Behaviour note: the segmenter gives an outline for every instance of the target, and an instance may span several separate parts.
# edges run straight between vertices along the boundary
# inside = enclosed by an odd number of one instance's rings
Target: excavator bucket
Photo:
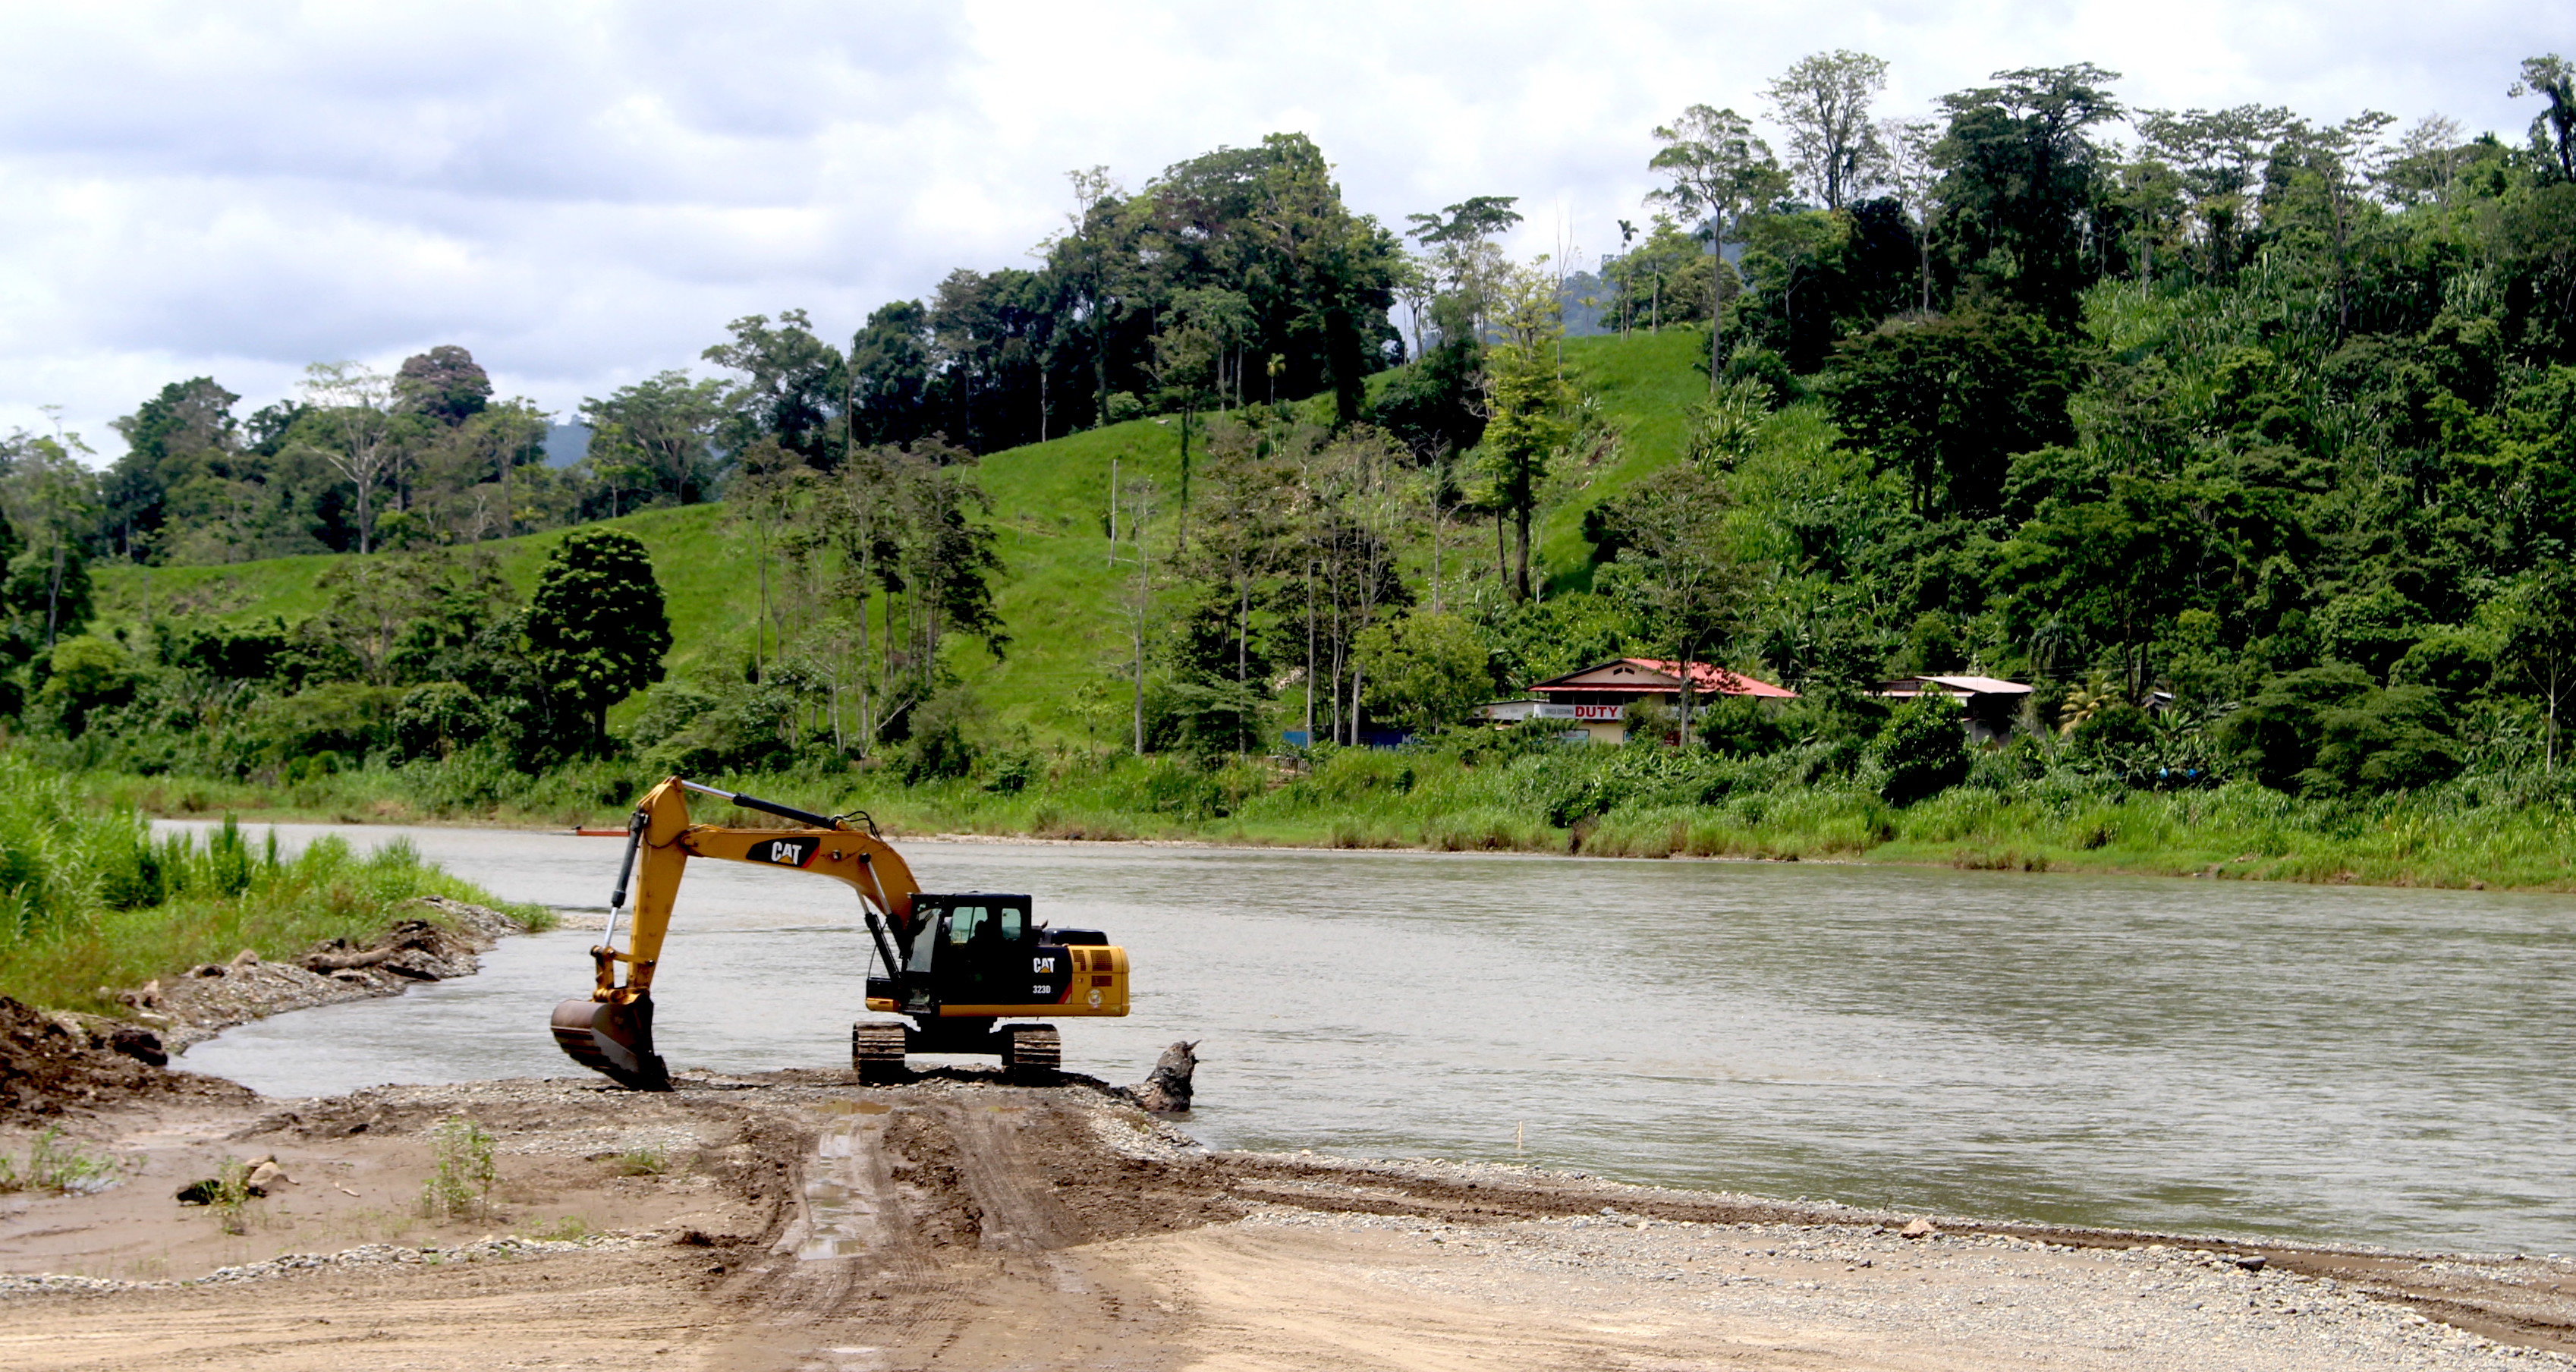
[[[651,999],[648,993],[627,1004],[581,998],[558,1003],[550,1024],[558,1045],[577,1062],[629,1088],[650,1091],[670,1089],[665,1061],[653,1051]]]

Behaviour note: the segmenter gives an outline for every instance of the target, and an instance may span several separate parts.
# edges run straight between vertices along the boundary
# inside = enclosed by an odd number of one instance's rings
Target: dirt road
[[[2571,1264],[2155,1243],[2137,1236],[1956,1226],[1909,1239],[1902,1217],[1634,1187],[1510,1168],[1208,1153],[1107,1095],[1079,1085],[1031,1091],[958,1076],[873,1091],[816,1072],[685,1078],[671,1095],[639,1096],[566,1080],[386,1089],[318,1102],[147,1101],[75,1123],[91,1150],[118,1158],[120,1183],[95,1194],[0,1199],[1,1368],[518,1368],[646,1364],[713,1369],[1968,1368],[2424,1368],[2528,1366],[2568,1347],[2576,1274]],[[419,1213],[437,1123],[463,1116],[489,1131],[500,1181],[486,1210],[435,1224]],[[242,1210],[239,1235],[171,1193],[229,1158],[271,1157],[293,1179]]]

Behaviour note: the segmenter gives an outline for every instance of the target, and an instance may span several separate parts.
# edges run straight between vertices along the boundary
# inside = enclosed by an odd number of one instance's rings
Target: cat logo
[[[806,866],[820,846],[819,838],[791,838],[771,841],[763,845],[755,845],[752,852],[756,860],[764,860],[774,864],[801,868]]]
[[[1042,975],[1050,973],[1054,966],[1054,959],[1050,957],[1040,957],[1032,959],[1033,973]]]

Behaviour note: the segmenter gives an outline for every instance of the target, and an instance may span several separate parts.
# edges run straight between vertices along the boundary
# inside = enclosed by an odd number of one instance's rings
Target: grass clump
[[[75,1141],[67,1143],[61,1129],[48,1126],[32,1140],[24,1163],[0,1154],[0,1193],[37,1192],[52,1194],[92,1194],[113,1184],[119,1168],[110,1155],[90,1152]]]
[[[239,1158],[226,1157],[220,1166],[208,1204],[217,1218],[219,1229],[225,1234],[240,1235],[247,1232],[246,1215],[247,1205],[253,1194],[249,1181],[250,1165]]]
[[[548,1224],[527,1231],[526,1237],[541,1241],[582,1243],[597,1237],[602,1233],[585,1218],[577,1215],[566,1215]]]
[[[434,1168],[423,1189],[422,1213],[434,1221],[478,1218],[488,1213],[491,1193],[498,1182],[493,1140],[488,1131],[472,1118],[458,1114],[443,1120],[430,1131]]]
[[[669,1158],[664,1149],[646,1146],[630,1149],[617,1155],[610,1163],[611,1171],[616,1175],[624,1177],[651,1176],[661,1175],[669,1170]]]

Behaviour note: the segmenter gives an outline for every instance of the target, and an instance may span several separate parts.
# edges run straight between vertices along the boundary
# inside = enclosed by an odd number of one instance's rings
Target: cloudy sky
[[[1885,112],[1908,115],[1998,69],[2089,60],[2125,73],[2117,91],[2138,106],[2284,104],[2319,119],[2382,108],[2408,121],[2434,110],[2518,140],[2535,104],[2506,97],[2522,57],[2576,44],[2576,0],[2399,5],[2383,0],[2165,0],[1907,0],[1839,5],[1294,3],[1214,5],[458,3],[435,6],[0,4],[0,40],[13,58],[0,113],[0,428],[64,423],[110,459],[122,448],[107,423],[172,379],[209,373],[256,405],[289,395],[305,362],[349,358],[386,366],[436,342],[469,346],[501,387],[560,412],[656,369],[689,365],[732,317],[803,307],[836,339],[886,299],[923,295],[953,266],[1013,267],[1062,220],[1066,169],[1104,163],[1131,188],[1182,157],[1286,129],[1310,133],[1336,162],[1349,202],[1388,221],[1480,193],[1522,196],[1524,253],[1570,241],[1595,255],[1648,188],[1649,128],[1694,101],[1757,110],[1761,85],[1803,53],[1855,47],[1893,62]]]

